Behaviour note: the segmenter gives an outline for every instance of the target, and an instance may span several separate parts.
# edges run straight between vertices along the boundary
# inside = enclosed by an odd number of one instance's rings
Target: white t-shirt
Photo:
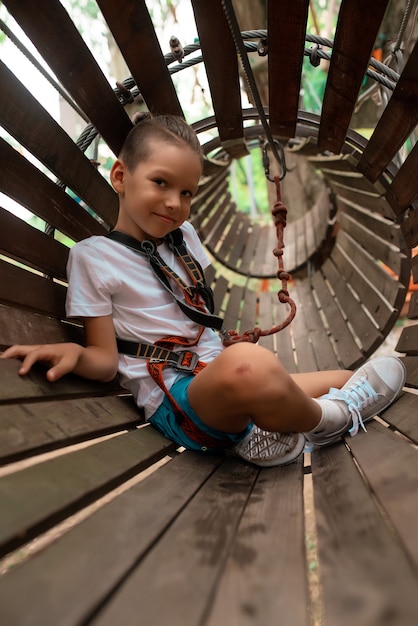
[[[96,317],[112,315],[116,334],[119,338],[139,342],[153,343],[167,335],[176,335],[195,339],[200,327],[187,317],[181,310],[171,294],[162,286],[150,267],[146,257],[119,243],[103,236],[93,236],[74,245],[70,252],[67,270],[69,284],[66,306],[68,317]],[[144,408],[147,420],[162,403],[164,393],[149,376],[145,359],[126,356],[119,354],[119,369],[121,384],[131,391],[138,405]],[[192,348],[203,362],[211,362],[224,348],[219,335],[211,329],[205,328],[198,345]],[[181,228],[188,251],[204,268],[208,266],[209,260],[192,225],[186,221]],[[158,248],[158,252],[167,264],[189,285],[190,281],[181,263],[164,242]],[[169,389],[180,374],[168,366],[164,371],[166,385]]]

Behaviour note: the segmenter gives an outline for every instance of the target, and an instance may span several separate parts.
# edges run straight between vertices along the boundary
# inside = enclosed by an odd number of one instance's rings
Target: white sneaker
[[[227,450],[230,453],[258,466],[267,467],[282,465],[286,465],[292,462],[302,454],[305,444],[305,436],[301,433],[284,433],[265,431],[254,425],[250,433],[240,442]]]
[[[386,408],[396,399],[405,383],[406,373],[404,365],[397,357],[389,356],[381,356],[368,361],[355,372],[341,389],[330,388],[329,393],[318,399],[318,403],[334,401],[338,406],[338,411],[324,407],[324,415],[317,428],[305,434],[307,441],[318,446],[327,445],[336,441],[348,431],[352,437],[357,434],[359,427],[366,431],[364,424]]]

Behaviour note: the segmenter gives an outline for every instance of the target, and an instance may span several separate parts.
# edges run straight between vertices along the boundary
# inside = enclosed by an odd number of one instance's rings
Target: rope
[[[396,42],[393,51],[396,52],[400,49],[401,45],[406,29],[407,24],[412,11],[415,0],[408,0],[408,1],[403,17],[398,35],[397,41]]]
[[[226,346],[241,342],[246,342],[257,343],[260,337],[271,335],[276,333],[287,327],[292,321],[296,314],[296,304],[289,295],[288,286],[288,282],[292,276],[285,270],[283,256],[284,240],[284,228],[286,227],[287,207],[282,203],[281,196],[280,180],[278,176],[275,176],[274,180],[276,187],[276,201],[271,212],[274,219],[274,223],[276,228],[277,242],[277,246],[273,251],[274,256],[276,256],[278,261],[278,268],[276,276],[281,282],[282,286],[277,295],[280,303],[287,304],[290,308],[288,315],[284,321],[268,330],[263,330],[258,327],[246,331],[240,335],[237,331],[233,330],[226,332],[222,343]]]
[[[254,77],[243,40],[241,35],[236,17],[231,0],[222,0],[222,5],[228,22],[238,55],[239,55],[246,80],[253,99],[268,142],[271,150],[278,163],[283,169],[282,178],[285,174],[285,169],[282,163],[281,158],[277,150],[277,146],[272,135]]]

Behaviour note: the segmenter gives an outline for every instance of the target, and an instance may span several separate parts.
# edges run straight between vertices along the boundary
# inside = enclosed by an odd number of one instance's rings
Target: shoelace
[[[349,430],[350,436],[355,436],[358,432],[360,426],[366,433],[366,429],[361,414],[361,410],[377,402],[378,400],[378,395],[365,377],[361,377],[342,390],[341,389],[331,388],[329,393],[323,396],[323,398],[341,400],[345,402],[349,410],[353,424]]]

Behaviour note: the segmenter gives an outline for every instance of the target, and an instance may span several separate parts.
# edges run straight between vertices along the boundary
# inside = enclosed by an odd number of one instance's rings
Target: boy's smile
[[[201,171],[201,163],[197,154],[186,145],[158,141],[154,143],[149,158],[145,161],[141,161],[131,172],[121,160],[116,161],[111,172],[111,183],[119,195],[119,216],[115,228],[132,236],[141,241],[148,239],[159,240],[177,228],[189,217],[191,201],[197,190]]]

